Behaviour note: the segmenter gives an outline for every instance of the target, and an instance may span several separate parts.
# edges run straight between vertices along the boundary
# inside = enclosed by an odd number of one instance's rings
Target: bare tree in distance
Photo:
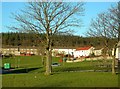
[[[116,57],[115,59],[116,53],[117,45],[120,40],[120,3],[119,1],[117,7],[113,7],[110,9],[109,9],[111,13],[114,13],[111,15],[111,19],[112,19],[117,22],[117,27],[115,23],[113,27],[116,31],[117,29],[117,34],[116,35],[117,37],[115,38],[118,38],[118,42],[115,43],[114,47],[114,51],[112,63],[112,74],[115,74],[115,67],[116,63],[115,65]],[[119,64],[117,65],[119,66]],[[119,61],[118,60],[118,62],[119,62]],[[118,67],[118,68],[119,68],[120,67]]]
[[[104,12],[97,15],[99,16],[95,19],[91,21],[91,25],[89,31],[86,33],[90,36],[99,37],[103,37],[105,40],[105,46],[107,49],[105,50],[107,51],[109,46],[111,45],[108,45],[109,39],[110,38],[118,38],[119,41],[120,30],[119,32],[119,25],[120,27],[119,21],[119,17],[118,17],[120,13],[120,10],[118,9],[119,3],[117,6],[113,7],[112,6],[109,10],[108,8],[108,12]],[[112,73],[115,74],[115,59],[116,51],[117,41],[114,46],[114,54],[112,64]]]
[[[97,18],[91,20],[91,24],[89,29],[87,33],[88,36],[99,37],[103,37],[105,39],[104,43],[106,47],[110,46],[108,44],[109,38],[118,38],[118,29],[119,25],[118,20],[117,14],[118,16],[118,11],[117,7],[111,7],[112,8],[108,9],[108,12],[103,12],[99,14],[98,14]]]
[[[118,3],[118,20],[119,24],[118,33],[118,42],[119,40],[117,47],[119,45],[120,39],[120,0]],[[120,60],[118,60],[118,72],[120,72]],[[119,55],[119,54],[118,53],[118,55]],[[119,59],[120,59],[120,58],[119,57]]]
[[[118,17],[118,21],[119,25],[118,32],[118,41],[120,41],[120,0],[118,3],[118,15],[117,13]]]
[[[21,13],[17,13],[13,14],[13,18],[17,21],[18,25],[17,26],[13,26],[9,27],[10,29],[15,30],[13,29],[20,31],[31,33],[31,32],[36,34],[38,35],[42,33],[44,33],[46,35],[46,39],[44,43],[45,43],[46,53],[46,70],[45,74],[48,75],[50,75],[52,71],[51,64],[51,57],[52,43],[52,36],[59,33],[70,33],[70,32],[75,29],[72,27],[81,27],[81,19],[80,17],[82,16],[84,9],[83,7],[84,3],[82,2],[78,2],[74,3],[68,2],[28,2],[25,9],[20,11],[22,12]],[[50,0],[46,0],[48,1]]]

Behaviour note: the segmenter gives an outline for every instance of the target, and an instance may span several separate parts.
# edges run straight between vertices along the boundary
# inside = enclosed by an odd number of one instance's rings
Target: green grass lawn
[[[117,87],[118,85],[118,75],[112,75],[111,73],[93,72],[88,72],[90,73],[84,72],[74,72],[66,73],[68,72],[64,72],[60,73],[54,73],[54,74],[49,76],[45,76],[43,73],[29,74],[11,74],[3,75],[3,87]]]
[[[41,61],[41,57],[39,56],[18,56],[16,57],[6,58],[2,60],[2,67],[4,63],[10,63],[11,64],[11,68],[12,66],[13,68],[18,66],[19,64],[19,67],[38,67],[42,65]]]
[[[2,64],[6,63],[7,62],[11,63],[11,66],[14,68],[19,65],[19,68],[17,68],[10,74],[4,74],[2,75],[3,81],[3,87],[117,87],[118,85],[118,75],[112,75],[112,73],[110,72],[80,72],[78,71],[85,70],[107,70],[112,68],[103,68],[97,67],[94,65],[98,63],[98,61],[90,62],[92,61],[87,61],[75,63],[59,63],[62,65],[58,67],[53,67],[53,75],[47,76],[44,75],[45,69],[42,65],[42,61],[40,56],[29,56],[27,57],[19,57],[2,59]],[[61,58],[55,58],[54,56],[53,61],[54,62],[59,62],[57,61]],[[75,72],[76,71],[78,72]]]

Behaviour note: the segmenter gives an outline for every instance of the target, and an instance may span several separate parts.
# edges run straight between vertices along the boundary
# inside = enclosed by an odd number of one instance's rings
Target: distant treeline
[[[51,38],[53,38],[53,47],[75,47],[88,46],[103,47],[104,47],[105,44],[104,43],[105,38],[101,37],[83,37],[71,35],[55,35]],[[40,46],[44,45],[42,43],[43,40],[45,40],[45,34],[37,34],[37,35],[33,33],[16,33],[10,32],[12,33],[1,33],[2,35],[2,46],[6,47],[9,46],[22,46],[26,47],[30,46],[28,47],[35,46]],[[108,41],[109,47],[113,47],[114,43],[115,45],[116,39],[108,39]]]

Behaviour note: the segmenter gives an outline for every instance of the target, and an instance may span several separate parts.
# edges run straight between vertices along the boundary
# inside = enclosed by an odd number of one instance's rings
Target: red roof
[[[76,51],[81,50],[87,50],[91,48],[91,46],[87,47],[81,47],[76,49]]]

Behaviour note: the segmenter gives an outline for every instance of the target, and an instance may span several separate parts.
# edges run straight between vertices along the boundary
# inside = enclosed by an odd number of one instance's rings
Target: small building
[[[94,52],[95,56],[99,56],[102,55],[103,48],[97,49],[95,47]]]
[[[85,57],[90,56],[93,52],[94,54],[94,47],[90,46],[88,47],[81,47],[76,49],[74,53],[74,57],[80,58],[81,57]]]

